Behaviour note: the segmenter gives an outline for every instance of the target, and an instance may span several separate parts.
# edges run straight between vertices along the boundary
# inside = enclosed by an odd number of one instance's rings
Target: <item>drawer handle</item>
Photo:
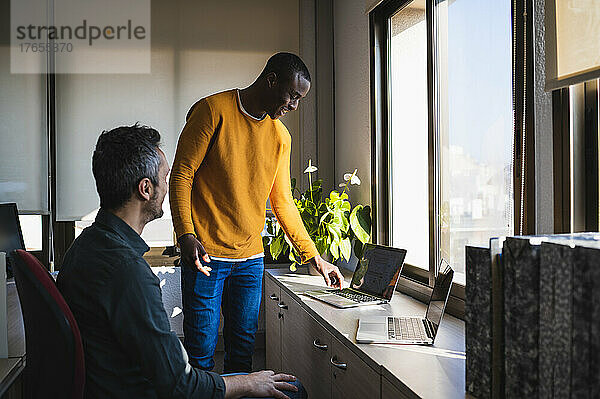
[[[271,294],[270,296],[270,300],[271,299],[275,301],[279,301],[279,299],[275,294]]]
[[[320,344],[318,339],[315,339],[313,342],[313,346],[321,350],[327,351],[328,349],[328,345],[326,344]]]
[[[342,362],[340,362],[338,361],[336,356],[332,356],[330,360],[331,364],[340,369],[345,370],[347,369],[347,364]]]
[[[286,309],[286,310],[288,309],[288,305],[284,304],[286,303],[280,302],[278,303],[278,307],[282,309]]]

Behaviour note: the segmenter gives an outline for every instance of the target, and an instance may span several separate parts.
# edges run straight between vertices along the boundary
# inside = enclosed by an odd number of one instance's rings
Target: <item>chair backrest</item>
[[[26,363],[24,389],[26,398],[66,398],[79,399],[83,397],[85,375],[84,356],[80,332],[72,312],[57,288],[51,275],[35,257],[23,250],[17,250],[12,253],[14,262],[14,275],[23,315],[26,339]]]

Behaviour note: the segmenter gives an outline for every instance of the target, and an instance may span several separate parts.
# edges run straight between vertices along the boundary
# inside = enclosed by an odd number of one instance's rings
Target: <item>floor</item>
[[[265,370],[265,352],[264,348],[262,349],[257,349],[254,354],[253,359],[253,371]],[[213,371],[220,373],[224,372],[223,371],[223,367],[224,351],[219,351],[215,353],[215,367]]]

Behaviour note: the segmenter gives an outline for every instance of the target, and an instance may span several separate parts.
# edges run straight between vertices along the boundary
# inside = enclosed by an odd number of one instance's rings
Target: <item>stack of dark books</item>
[[[492,372],[492,313],[491,266],[490,249],[466,246],[466,271],[467,275],[465,316],[466,324],[465,336],[467,352],[466,365],[466,391],[482,398],[491,398]]]
[[[466,325],[466,390],[476,398],[530,397],[543,398],[600,397],[600,235],[596,233],[581,233],[570,235],[527,236],[491,239],[489,248],[466,247],[467,277],[465,315]]]

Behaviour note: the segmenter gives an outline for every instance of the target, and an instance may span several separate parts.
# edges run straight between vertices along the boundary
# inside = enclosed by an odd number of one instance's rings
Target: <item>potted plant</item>
[[[291,186],[294,200],[307,231],[321,255],[334,261],[340,258],[349,261],[353,249],[356,256],[360,259],[363,254],[365,245],[370,239],[372,222],[370,206],[358,204],[353,207],[349,200],[348,192],[352,185],[361,185],[355,168],[353,173],[344,174],[344,182],[338,185],[343,189],[341,193],[337,190],[333,190],[327,195],[323,196],[322,179],[312,181],[312,173],[318,171],[310,159],[304,173],[308,174],[309,187],[303,194],[296,186],[296,179],[292,177]],[[264,237],[263,242],[274,260],[289,251],[290,269],[294,271],[297,265],[301,263],[300,256],[295,249],[276,220],[267,220],[267,231],[270,237]]]

